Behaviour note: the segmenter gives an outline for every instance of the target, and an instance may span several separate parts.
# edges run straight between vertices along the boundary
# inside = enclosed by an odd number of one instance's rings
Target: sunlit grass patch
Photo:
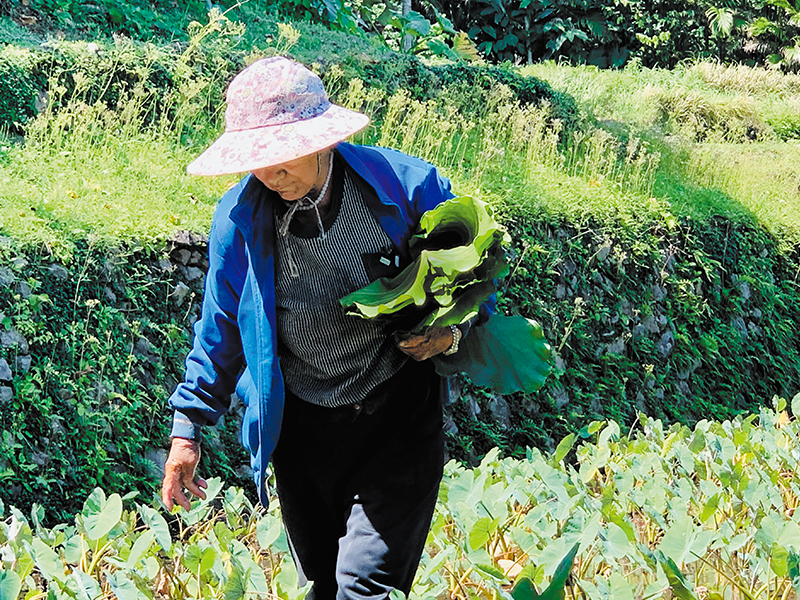
[[[720,216],[759,223],[790,244],[800,243],[800,216],[798,144],[792,139],[800,135],[800,77],[740,66],[733,67],[701,62],[683,66],[673,70],[645,69],[633,65],[620,71],[603,71],[590,67],[574,67],[545,63],[524,68],[524,72],[543,78],[555,88],[573,95],[586,113],[621,141],[627,136],[640,137],[651,144],[650,151],[661,157],[653,171],[652,193],[670,205],[672,211],[698,219]],[[589,169],[597,169],[603,160],[589,157],[598,150],[594,147],[577,152],[573,165],[585,164],[583,178],[598,179]],[[599,134],[589,132],[597,140]]]
[[[792,233],[796,240],[800,235],[800,142],[737,145],[729,144],[709,144],[698,147],[692,152],[686,169],[692,180],[708,188],[719,190],[733,198],[763,221]]]
[[[103,244],[112,244],[133,240],[145,244],[156,244],[179,229],[206,232],[218,198],[235,178],[203,179],[187,175],[184,168],[193,154],[155,136],[144,134],[135,138],[117,138],[109,135],[100,147],[78,144],[45,149],[34,145],[9,150],[5,164],[0,167],[0,201],[3,207],[0,226],[5,234],[27,242],[46,244],[56,255],[68,258],[74,240],[88,238]]]

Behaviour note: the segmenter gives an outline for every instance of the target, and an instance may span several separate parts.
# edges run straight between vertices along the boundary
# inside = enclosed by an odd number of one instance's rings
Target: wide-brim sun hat
[[[366,115],[331,103],[320,78],[304,66],[282,57],[274,57],[256,61],[236,76],[228,87],[225,132],[204,152],[187,167],[187,173],[205,176],[239,173],[280,164],[321,151],[336,144],[364,128],[370,121]]]

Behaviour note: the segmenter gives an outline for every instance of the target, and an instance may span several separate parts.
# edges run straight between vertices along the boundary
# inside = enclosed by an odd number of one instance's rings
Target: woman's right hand
[[[191,508],[189,500],[184,492],[184,488],[190,493],[202,499],[206,497],[204,490],[207,486],[206,480],[194,476],[200,457],[200,446],[197,441],[174,437],[165,466],[165,472],[162,484],[162,499],[167,509],[171,511],[175,502],[187,511]]]

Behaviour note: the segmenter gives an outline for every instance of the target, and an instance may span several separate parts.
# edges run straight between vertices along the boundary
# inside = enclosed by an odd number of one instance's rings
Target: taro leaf
[[[770,568],[777,577],[782,578],[787,575],[788,569],[789,550],[777,543],[773,545],[770,557]]]
[[[704,523],[715,514],[719,506],[720,502],[720,494],[716,493],[708,499],[704,506],[699,518],[701,523]]]
[[[246,569],[236,560],[232,558],[232,571],[225,584],[224,592],[223,596],[224,600],[243,600],[247,594],[248,583],[250,578],[250,570]]]
[[[425,281],[428,265],[420,261],[416,261],[394,278],[380,278],[369,285],[343,298],[340,302],[348,313],[355,314],[364,318],[373,318],[396,312],[410,305],[422,306],[426,302]]]
[[[82,557],[89,549],[84,537],[80,535],[73,535],[64,543],[64,558],[68,564],[76,564],[80,563]]]
[[[233,539],[229,549],[232,561],[235,558],[243,568],[249,572],[248,581],[248,593],[267,595],[270,589],[264,572],[255,561],[252,557],[249,550],[241,541]]]
[[[213,530],[219,544],[223,548],[228,547],[235,536],[234,532],[224,522],[218,521],[214,526]]]
[[[264,550],[272,546],[279,536],[281,531],[281,519],[271,515],[266,515],[259,520],[257,525],[256,532],[257,540],[262,550]]]
[[[513,600],[536,600],[540,597],[531,579],[527,577],[522,577],[515,585],[511,593]]]
[[[331,21],[335,22],[338,18],[339,13],[342,7],[342,3],[338,0],[323,0],[323,4],[327,11],[328,16]]]
[[[208,478],[207,483],[208,487],[204,490],[206,498],[194,500],[191,504],[191,509],[189,512],[181,511],[177,513],[184,522],[188,525],[195,525],[201,521],[206,517],[211,502],[219,495],[225,483],[219,478]]]
[[[624,530],[616,524],[612,523],[608,523],[606,532],[602,533],[601,536],[603,542],[604,556],[616,559],[620,559],[626,556],[636,556],[635,548]]]
[[[788,575],[795,590],[800,595],[800,553],[791,548],[787,559]]]
[[[471,528],[468,535],[468,543],[471,550],[475,550],[483,546],[491,539],[491,535],[498,523],[489,517],[482,517],[475,522]]]
[[[165,552],[169,552],[172,545],[172,540],[168,525],[163,516],[156,510],[148,506],[142,505],[138,505],[139,512],[144,522],[153,532],[157,541]]]
[[[581,438],[586,439],[593,435],[602,428],[606,421],[593,421],[581,429],[578,434]]]
[[[800,419],[800,392],[793,397],[791,403],[791,407],[793,415],[796,419]]]
[[[147,550],[148,550],[155,539],[155,535],[152,529],[150,529],[142,533],[134,544],[128,557],[126,564],[126,568],[130,570],[134,569],[139,561]]]
[[[72,591],[79,600],[92,600],[102,595],[102,591],[97,581],[92,577],[78,568],[74,568],[67,583],[68,589]]]
[[[121,571],[106,571],[105,576],[114,594],[118,600],[142,600],[147,598],[126,575]]]
[[[20,577],[13,571],[0,570],[0,600],[16,600],[21,590],[21,585],[22,585]]]
[[[204,573],[211,569],[218,557],[217,551],[212,547],[207,547],[203,549],[203,550],[200,562],[199,569],[200,574]]]
[[[697,527],[691,517],[685,515],[673,522],[659,543],[658,550],[677,564],[682,564],[691,556],[690,552],[697,536]]]
[[[285,597],[289,598],[293,597],[288,592],[290,591],[294,593],[297,590],[299,581],[297,569],[294,562],[288,553],[281,563],[277,574],[273,576],[273,580],[278,587],[279,591],[283,591],[283,594],[279,593],[278,596],[282,598]],[[304,596],[309,598],[309,595]]]
[[[386,27],[390,24],[393,18],[393,14],[391,10],[391,6],[387,4],[385,8],[381,14],[376,18],[376,22]]]
[[[603,430],[600,435],[598,441],[598,446],[607,446],[611,442],[619,441],[620,435],[620,426],[614,421],[609,421],[607,426]]]
[[[564,437],[559,443],[553,456],[553,463],[556,465],[562,461],[573,447],[577,436],[573,433],[571,433]]]
[[[575,557],[577,554],[580,544],[576,543],[562,560],[556,569],[549,585],[542,593],[537,600],[563,600],[565,597],[565,587],[572,569]]]
[[[504,572],[495,566],[493,565],[482,563],[477,563],[477,562],[473,564],[475,570],[489,577],[498,581],[505,581],[506,579]]]
[[[689,588],[689,584],[680,570],[672,559],[666,556],[661,551],[656,550],[655,554],[668,580],[673,595],[679,600],[698,600],[693,591]]]
[[[409,251],[416,257],[422,249],[445,249],[458,247],[472,247],[477,254],[482,254],[498,241],[505,239],[505,235],[487,211],[485,204],[468,196],[462,196],[445,201],[433,209],[426,212],[420,217],[419,230],[409,241]]]
[[[63,582],[66,578],[63,564],[55,551],[38,538],[33,538],[31,542],[23,541],[24,546],[32,558],[36,566],[44,577],[49,581],[54,581]]]
[[[428,49],[436,55],[445,57],[455,62],[459,62],[461,60],[458,54],[455,53],[444,41],[437,39],[426,40]]]
[[[96,488],[86,500],[82,513],[84,526],[88,538],[93,541],[99,540],[110,532],[112,528],[118,524],[122,515],[122,498],[117,494],[113,494],[106,499],[105,494],[102,489]]]
[[[209,570],[213,566],[217,556],[216,550],[212,547],[207,547],[203,549],[198,544],[191,544],[185,549],[182,561],[187,570],[195,574],[201,575]]]
[[[482,326],[474,327],[464,339],[458,352],[450,356],[437,355],[433,360],[438,374],[448,376],[462,371],[478,386],[490,387],[501,394],[512,393],[518,391],[533,392],[541,387],[550,370],[550,347],[546,342],[541,328],[536,322],[520,316],[510,316],[495,315]]]
[[[630,582],[619,572],[612,572],[609,577],[608,583],[609,593],[609,600],[629,600],[636,597],[635,592]]]
[[[408,20],[407,23],[406,30],[414,33],[420,36],[425,36],[429,34],[431,29],[431,23],[421,14],[415,11],[411,11],[405,16]]]

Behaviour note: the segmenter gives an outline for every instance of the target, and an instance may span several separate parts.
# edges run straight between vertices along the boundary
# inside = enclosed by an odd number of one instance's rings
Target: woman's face
[[[276,192],[286,201],[293,201],[301,199],[319,184],[318,179],[326,174],[321,174],[319,155],[316,153],[276,165],[253,170],[252,174],[268,188]]]

